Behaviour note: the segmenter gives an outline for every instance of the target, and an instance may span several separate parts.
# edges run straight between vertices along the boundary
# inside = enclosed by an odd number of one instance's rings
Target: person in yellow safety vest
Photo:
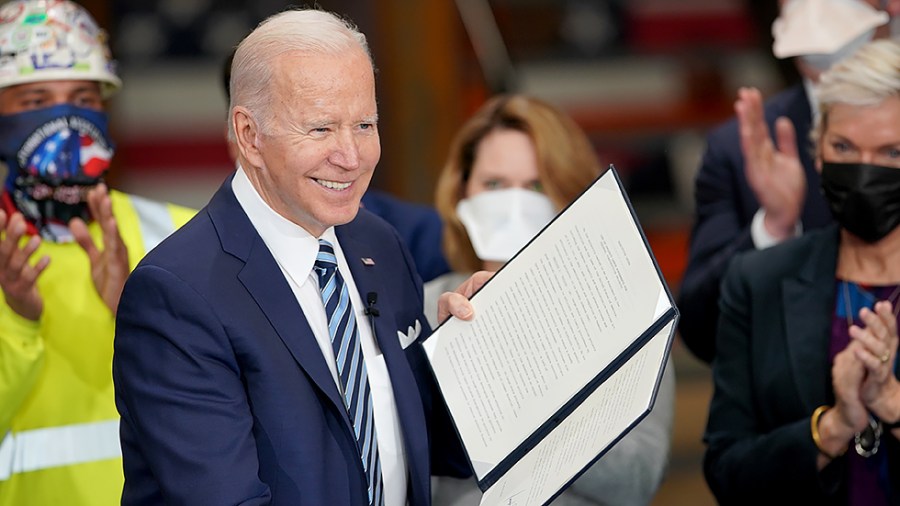
[[[127,275],[145,253],[194,214],[193,210],[108,190],[102,181],[113,153],[102,102],[121,86],[102,31],[84,8],[68,0],[13,1],[0,6],[0,157],[8,171],[0,202],[0,284],[5,300],[0,312],[0,505],[111,505],[120,503],[123,475],[111,368],[116,307]]]

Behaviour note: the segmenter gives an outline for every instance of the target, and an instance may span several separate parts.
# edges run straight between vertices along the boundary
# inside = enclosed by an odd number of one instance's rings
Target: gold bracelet
[[[823,447],[819,432],[819,422],[824,413],[829,410],[832,406],[824,405],[820,405],[812,414],[810,423],[811,425],[811,432],[812,438],[819,452],[828,458],[833,460],[843,455],[847,451],[845,450],[836,455],[829,454]]]

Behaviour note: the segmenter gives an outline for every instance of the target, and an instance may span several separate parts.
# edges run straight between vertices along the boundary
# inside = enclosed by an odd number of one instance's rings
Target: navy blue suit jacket
[[[146,256],[127,281],[118,311],[113,367],[126,480],[122,504],[198,504],[366,505],[367,487],[351,426],[329,369],[296,298],[272,256],[233,195],[230,177],[202,212]],[[392,380],[408,467],[408,501],[415,505],[430,505],[430,423],[444,414],[419,342],[430,332],[422,312],[422,288],[415,269],[394,228],[362,209],[354,221],[335,229],[360,294],[377,292],[380,315],[374,318],[374,330]],[[414,327],[417,319],[423,330],[418,341],[403,350],[397,332]],[[457,459],[441,473],[466,474]],[[373,259],[375,265],[363,265],[363,257]]]
[[[427,206],[404,201],[380,191],[369,189],[362,198],[362,204],[364,208],[377,215],[395,227],[409,250],[423,282],[427,282],[451,270],[442,252],[442,240],[443,226],[440,216],[434,208]]]
[[[697,357],[709,363],[714,355],[720,284],[729,261],[736,253],[754,248],[750,231],[752,218],[759,208],[759,204],[744,175],[744,163],[736,117],[715,129],[708,135],[707,146],[695,183],[695,220],[691,235],[688,264],[679,291],[678,304],[681,314],[679,329],[682,340]],[[805,231],[819,228],[833,221],[826,202],[820,191],[820,179],[814,165],[810,140],[811,116],[809,100],[801,83],[774,96],[765,103],[765,119],[772,134],[777,117],[786,116],[794,125],[797,135],[798,150],[807,178],[807,191],[801,217],[802,224]]]

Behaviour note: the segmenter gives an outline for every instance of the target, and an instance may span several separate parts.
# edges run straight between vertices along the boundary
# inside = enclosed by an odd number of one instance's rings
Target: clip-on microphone
[[[377,292],[367,292],[367,306],[365,310],[365,314],[374,317],[380,316],[380,312],[376,306],[377,300]]]

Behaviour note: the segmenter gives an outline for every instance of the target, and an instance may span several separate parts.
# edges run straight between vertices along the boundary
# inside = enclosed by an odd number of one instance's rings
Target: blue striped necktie
[[[384,504],[381,469],[374,420],[374,414],[364,359],[354,312],[350,300],[348,288],[337,268],[337,262],[333,247],[327,240],[319,239],[320,248],[313,268],[318,276],[320,290],[328,323],[328,327],[342,389],[342,397],[354,430],[359,452],[368,483],[369,505],[380,506]]]

